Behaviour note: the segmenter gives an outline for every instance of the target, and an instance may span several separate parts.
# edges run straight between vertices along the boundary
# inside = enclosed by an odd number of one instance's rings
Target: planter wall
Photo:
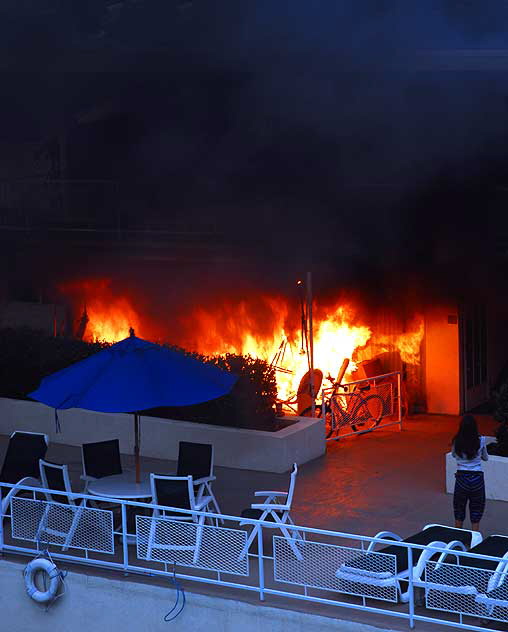
[[[141,416],[141,456],[172,460],[177,460],[179,441],[192,441],[214,444],[215,465],[236,468],[282,473],[290,470],[293,463],[303,464],[324,454],[326,449],[324,424],[323,419],[301,418],[294,424],[277,432],[272,432],[233,428]],[[48,433],[51,442],[79,446],[83,443],[119,438],[121,453],[132,453],[134,436],[132,415],[120,413],[99,413],[77,409],[71,409],[58,412],[62,433],[55,432],[55,410],[37,402],[0,398],[0,434],[9,434],[15,430],[21,430]]]
[[[487,499],[508,501],[508,457],[504,457],[493,455],[489,455],[489,460],[482,463],[484,474]],[[446,489],[447,493],[453,493],[455,483],[456,461],[449,451],[446,455]],[[487,437],[487,444],[495,441],[495,437]]]

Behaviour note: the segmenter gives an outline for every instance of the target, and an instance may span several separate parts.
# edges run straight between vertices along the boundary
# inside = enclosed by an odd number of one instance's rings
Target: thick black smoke
[[[18,130],[31,118],[26,102],[33,102],[39,130],[66,128],[70,145],[69,170],[71,177],[114,178],[129,182],[128,201],[137,200],[137,216],[202,224],[212,219],[222,237],[217,251],[247,260],[242,266],[255,286],[263,279],[281,285],[312,268],[325,287],[359,286],[377,301],[412,288],[459,295],[474,283],[483,288],[483,265],[491,277],[497,236],[505,229],[498,190],[503,183],[508,116],[503,58],[486,53],[506,46],[507,3],[439,0],[422,2],[263,0],[240,2],[235,0],[147,1],[122,3],[111,11],[100,0],[55,14],[48,36],[46,16],[16,12],[16,4],[6,5],[3,27],[11,33],[4,41],[13,89],[6,100],[24,104],[24,120],[15,106]],[[42,73],[33,85],[21,72],[35,57]],[[31,41],[13,36],[29,23]],[[192,276],[191,266],[181,263],[182,276]],[[23,41],[23,55],[14,54]]]

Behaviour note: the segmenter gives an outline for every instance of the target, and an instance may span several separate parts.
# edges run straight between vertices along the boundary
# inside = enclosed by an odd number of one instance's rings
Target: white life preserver
[[[24,577],[27,594],[33,599],[41,604],[52,600],[56,597],[61,574],[55,564],[47,558],[36,558],[29,562],[24,571]],[[37,572],[44,572],[48,574],[49,578],[49,586],[46,591],[40,591],[35,584],[35,576]]]

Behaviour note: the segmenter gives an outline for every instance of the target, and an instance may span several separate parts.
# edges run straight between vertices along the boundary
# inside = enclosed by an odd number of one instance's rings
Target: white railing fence
[[[287,536],[273,523],[227,515],[171,508],[171,515],[153,517],[154,509],[165,511],[169,508],[147,503],[109,499],[74,493],[70,502],[65,492],[24,486],[8,503],[0,520],[0,551],[34,556],[48,550],[52,559],[152,576],[175,576],[181,579],[225,586],[257,593],[260,599],[283,597],[372,612],[405,619],[411,628],[421,621],[474,630],[499,629],[499,622],[508,622],[508,559],[477,555],[466,552],[459,542],[430,548],[391,540],[292,525]],[[14,485],[0,483],[1,498],[5,498]],[[250,551],[245,550],[251,529],[257,530]],[[478,568],[478,560],[491,560],[491,570]],[[48,492],[63,502],[48,501],[42,492]],[[391,545],[391,553],[375,550]]]

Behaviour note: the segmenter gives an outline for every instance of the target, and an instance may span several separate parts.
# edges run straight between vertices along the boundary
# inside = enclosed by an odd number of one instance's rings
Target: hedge
[[[239,378],[230,394],[209,402],[185,407],[168,407],[153,409],[144,414],[204,423],[269,430],[278,429],[273,407],[277,392],[274,370],[264,361],[248,356],[229,354],[223,356],[209,357],[180,350],[195,357],[237,374]],[[107,347],[110,343],[102,342],[88,343],[80,340],[63,337],[52,337],[42,332],[29,329],[0,329],[0,396],[27,400],[27,394],[37,388],[43,378]]]

